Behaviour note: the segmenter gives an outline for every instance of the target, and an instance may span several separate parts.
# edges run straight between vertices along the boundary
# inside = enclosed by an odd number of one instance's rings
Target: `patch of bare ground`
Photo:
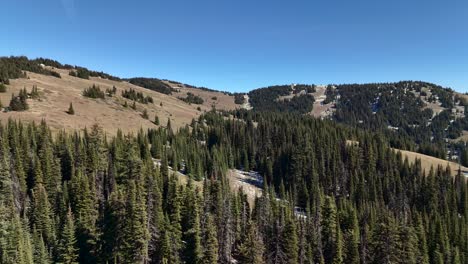
[[[325,118],[332,115],[334,112],[335,102],[331,102],[327,104],[323,103],[326,98],[325,91],[326,93],[326,86],[321,85],[317,85],[319,86],[316,86],[316,92],[312,94],[314,96],[315,100],[312,111],[310,114],[315,117],[320,118]]]
[[[261,196],[263,192],[262,190],[263,186],[263,179],[261,175],[257,172],[253,171],[246,172],[239,170],[234,169],[234,170],[230,169],[232,170],[228,170],[228,177],[230,184],[231,189],[235,191],[242,190],[247,196],[249,202],[252,206],[256,198]]]

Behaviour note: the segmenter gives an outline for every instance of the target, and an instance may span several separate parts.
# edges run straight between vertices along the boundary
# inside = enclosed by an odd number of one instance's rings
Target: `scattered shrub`
[[[75,113],[72,103],[71,102],[68,110],[67,113],[70,115],[74,115]]]
[[[96,99],[99,98],[103,99],[105,98],[105,94],[99,87],[94,84],[93,85],[93,86],[88,88],[83,91],[83,96]]]

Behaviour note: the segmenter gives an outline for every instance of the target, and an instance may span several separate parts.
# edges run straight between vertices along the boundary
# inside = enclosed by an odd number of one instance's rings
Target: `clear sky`
[[[149,0],[145,1],[93,0],[3,0],[0,5],[2,11],[0,17],[0,55],[25,55],[31,57],[46,57],[96,70],[100,70],[122,77],[144,76],[171,79],[195,85],[230,91],[244,91],[273,84],[310,83],[316,84],[382,82],[404,80],[422,80],[432,82],[464,92],[468,91],[468,1],[464,0],[294,0],[186,0]]]

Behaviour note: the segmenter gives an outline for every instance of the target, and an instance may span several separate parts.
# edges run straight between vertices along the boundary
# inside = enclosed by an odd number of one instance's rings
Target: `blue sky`
[[[0,55],[25,55],[31,57],[46,57],[123,77],[142,76],[171,79],[200,86],[232,91],[244,91],[273,84],[306,83],[320,84],[382,82],[404,80],[422,80],[432,82],[464,92],[468,91],[468,1],[397,0],[389,1],[363,0],[310,0],[306,1],[220,0],[121,1],[99,0],[2,0],[0,51]]]

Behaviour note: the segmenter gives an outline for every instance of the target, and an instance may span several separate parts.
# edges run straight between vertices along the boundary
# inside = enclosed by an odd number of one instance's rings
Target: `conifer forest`
[[[428,171],[422,169],[420,163],[411,163],[389,147],[389,140],[384,134],[349,128],[334,122],[286,112],[233,111],[223,112],[212,110],[193,120],[191,124],[174,131],[171,125],[127,135],[119,133],[114,137],[107,137],[98,124],[82,132],[53,134],[45,122],[38,124],[10,121],[0,126],[0,263],[298,263],[468,263],[467,221],[468,185],[463,175],[451,176],[449,168],[439,166]],[[231,191],[225,173],[230,168],[259,172],[263,177],[263,194],[250,201],[243,191]],[[175,172],[181,172],[189,178],[182,182]]]

